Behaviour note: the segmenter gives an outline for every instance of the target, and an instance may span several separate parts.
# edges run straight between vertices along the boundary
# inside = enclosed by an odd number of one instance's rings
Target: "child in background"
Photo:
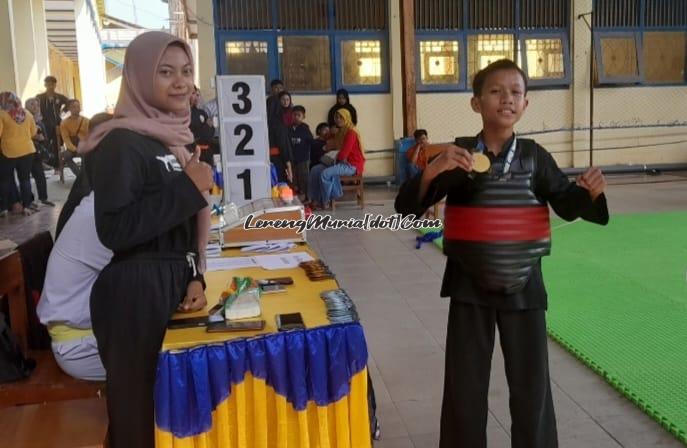
[[[410,177],[414,177],[426,168],[428,160],[425,150],[425,145],[429,144],[428,134],[425,129],[419,129],[414,132],[415,145],[407,151],[407,155],[409,162],[408,168]]]
[[[310,168],[311,168],[320,163],[320,159],[326,152],[325,146],[330,135],[330,129],[327,123],[322,122],[317,125],[316,130],[316,138],[312,140],[310,151]]]
[[[313,141],[313,137],[309,127],[304,121],[307,112],[303,106],[297,105],[292,108],[293,122],[289,129],[289,136],[292,148],[293,162],[295,170],[294,176],[294,180],[298,193],[299,198],[303,203],[307,198],[307,189],[309,173],[310,157],[310,148]]]

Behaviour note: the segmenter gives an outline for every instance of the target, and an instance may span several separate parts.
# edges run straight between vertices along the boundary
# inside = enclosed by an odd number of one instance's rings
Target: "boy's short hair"
[[[473,96],[477,97],[481,95],[483,87],[488,77],[495,72],[503,70],[514,70],[518,72],[523,79],[526,95],[528,88],[527,78],[523,70],[514,62],[508,59],[501,59],[490,64],[478,72],[474,77],[472,86],[473,90]]]
[[[305,115],[306,114],[306,110],[304,106],[300,105],[295,105],[297,106],[293,106],[292,111],[293,113],[297,112],[301,112]]]
[[[424,129],[417,129],[413,134],[414,139],[416,139],[416,140],[422,137],[423,136],[428,136],[428,134],[426,130]]]
[[[271,81],[270,86],[271,87],[273,87],[279,85],[284,85],[283,81],[279,79],[275,79]]]
[[[326,127],[328,128],[329,127],[328,123],[324,122],[322,122],[318,124],[316,128],[316,134],[319,134],[322,129]]]
[[[55,76],[49,75],[44,78],[44,83],[57,83],[57,79]]]

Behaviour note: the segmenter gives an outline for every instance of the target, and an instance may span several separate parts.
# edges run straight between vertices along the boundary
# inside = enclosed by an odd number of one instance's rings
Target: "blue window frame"
[[[595,61],[598,67],[597,76],[599,84],[635,84],[641,81],[643,72],[641,59],[641,34],[634,32],[596,32],[594,42]]]
[[[227,9],[233,0],[214,0],[216,50],[217,66],[221,74],[243,73],[247,70],[265,75],[267,85],[271,79],[284,79],[287,85],[303,86],[314,80],[306,75],[312,73],[315,67],[321,67],[328,60],[329,73],[325,73],[315,80],[314,87],[302,88],[288,88],[292,93],[305,94],[328,94],[345,87],[350,93],[386,93],[390,91],[388,29],[362,30],[339,29],[350,25],[337,23],[335,4],[341,4],[342,0],[309,0],[305,2],[312,6],[321,7],[315,30],[305,28],[302,21],[295,21],[294,17],[278,17],[280,6],[289,6],[282,0],[257,0],[264,12],[270,18],[260,17],[253,20],[235,19],[227,26]],[[254,51],[235,58],[243,69],[230,66],[232,58],[227,55],[227,44],[234,45],[243,42],[267,42],[267,63]],[[327,38],[327,44],[322,46],[322,40],[314,39],[312,48],[308,49],[301,39],[299,46],[305,56],[301,64],[294,63],[284,66],[284,47],[289,38],[308,38]],[[386,22],[386,13],[381,13],[379,0],[366,23],[380,23],[380,16]],[[356,8],[366,3],[357,2],[355,7],[346,13],[356,15]],[[227,29],[239,22],[244,29]],[[290,82],[286,78],[295,75],[300,82]],[[293,30],[283,24],[292,20]],[[272,24],[270,29],[265,28],[267,22]],[[252,22],[257,29],[249,29]],[[313,47],[318,54],[310,53]],[[361,53],[356,61],[355,53]],[[345,52],[346,48],[351,48],[351,52]],[[223,17],[219,17],[221,10]]]
[[[594,0],[593,5],[594,41],[595,61],[597,69],[597,85],[684,85],[687,81],[687,5],[684,0]],[[626,14],[615,14],[617,10],[625,10]]]
[[[569,86],[571,81],[569,29],[569,0],[505,0],[501,3],[497,0],[498,11],[495,11],[494,4],[461,0],[415,0],[416,12],[416,87],[418,92],[455,91],[470,90],[471,80],[475,73],[488,62],[503,57],[507,57],[517,62],[528,76],[528,85],[537,88]],[[446,76],[447,83],[436,82],[437,77],[425,83],[423,69],[427,69],[422,49],[423,42],[438,42],[442,41],[458,41],[458,52],[459,80]]]
[[[520,34],[519,45],[522,68],[528,77],[528,87],[569,85],[571,81],[570,56],[568,34],[564,32],[524,32]],[[530,47],[531,44],[537,48]]]
[[[416,37],[417,42],[416,49],[416,87],[418,92],[447,91],[460,91],[466,89],[467,68],[463,58],[465,51],[464,38],[463,33],[417,32]]]

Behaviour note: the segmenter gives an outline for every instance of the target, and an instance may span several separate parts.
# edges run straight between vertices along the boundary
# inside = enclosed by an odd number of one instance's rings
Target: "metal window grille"
[[[415,8],[415,27],[419,30],[440,30],[463,29],[463,0],[415,0],[414,4]]]
[[[328,21],[328,4],[327,0],[277,0],[277,28],[283,30],[327,30],[329,26]]]
[[[469,9],[468,20],[468,28],[473,29],[495,30],[504,29],[511,29],[515,27],[515,4],[516,0],[467,0]]]
[[[335,28],[338,30],[385,30],[387,27],[387,0],[334,0],[335,22]]]
[[[568,28],[570,12],[569,13],[570,0],[520,0],[520,29],[527,29],[558,28]]]
[[[247,30],[272,29],[272,0],[219,0],[217,4],[217,28],[221,30]]]
[[[593,12],[593,22],[595,27],[600,28],[621,28],[638,27],[640,24],[640,0],[595,0]]]
[[[654,27],[683,27],[687,26],[687,1],[683,0],[647,0],[645,4],[644,18],[645,26]]]

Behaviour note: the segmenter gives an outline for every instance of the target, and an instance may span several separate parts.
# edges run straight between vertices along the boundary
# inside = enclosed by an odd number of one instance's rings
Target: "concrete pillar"
[[[398,0],[391,0],[388,2],[389,12],[389,24],[388,28],[389,32],[390,57],[389,64],[390,84],[392,99],[392,117],[393,137],[395,141],[403,136],[403,86],[401,58],[402,49],[401,42],[400,4]]]
[[[86,0],[75,0],[74,9],[78,55],[78,78],[80,86],[75,93],[77,97],[81,96],[82,108],[85,116],[89,116],[105,111],[107,105],[106,86],[105,61],[97,31],[97,25],[93,19]]]
[[[14,35],[13,0],[0,0],[0,61],[4,61],[0,66],[0,91],[16,91],[17,85],[17,76],[15,60]]]
[[[581,14],[586,14],[592,11],[592,0],[573,0],[573,4],[571,22],[572,58],[573,124],[573,128],[588,128],[590,123],[590,71],[592,67],[590,58],[592,38],[590,29],[587,23],[591,23],[592,15],[585,16],[587,22],[582,18],[578,18]],[[572,131],[572,159],[573,167],[588,167],[590,142],[588,129],[580,131]]]
[[[213,2],[210,0],[197,0],[196,4],[198,21],[197,25],[198,29],[198,47],[196,64],[199,74],[198,78],[202,96],[206,101],[216,97],[216,91],[214,83],[214,79],[217,74],[216,53],[216,46],[214,30],[214,25]]]
[[[32,0],[33,14],[36,56],[39,82],[49,75],[50,69],[48,43],[45,9],[44,6],[44,0]]]
[[[42,90],[42,84],[39,79],[39,73],[36,58],[35,38],[33,14],[33,9],[31,0],[13,0],[14,31],[15,37],[15,46],[17,82],[17,94],[23,100],[36,95]]]

